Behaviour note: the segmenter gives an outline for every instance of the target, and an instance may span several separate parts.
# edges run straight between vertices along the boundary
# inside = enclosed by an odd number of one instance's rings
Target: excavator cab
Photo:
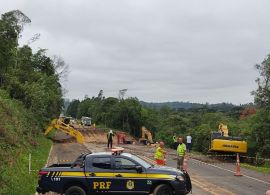
[[[69,123],[70,125],[71,117],[64,117],[63,120],[64,123],[68,125]]]

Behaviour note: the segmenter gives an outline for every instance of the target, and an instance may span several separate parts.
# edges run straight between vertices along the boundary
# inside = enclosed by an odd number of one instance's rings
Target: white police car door
[[[114,159],[114,178],[115,176],[114,186],[118,186],[114,189],[120,192],[146,192],[147,190],[147,176],[146,172],[142,166],[140,171],[138,171],[138,169],[140,165],[130,159],[126,158],[122,156],[115,156]]]

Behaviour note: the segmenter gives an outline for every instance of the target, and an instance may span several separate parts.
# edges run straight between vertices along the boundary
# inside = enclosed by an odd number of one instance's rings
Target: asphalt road
[[[244,169],[240,169],[243,176],[234,176],[235,170],[235,165],[231,164],[207,164],[197,160],[191,159],[188,162],[188,171],[191,176],[192,182],[194,186],[207,192],[206,194],[217,194],[215,195],[225,194],[250,195],[254,195],[265,194],[265,190],[270,189],[269,174],[265,175]],[[175,167],[176,161],[168,158],[168,166],[172,166]],[[199,194],[204,194],[203,192]]]
[[[217,195],[256,195],[265,194],[266,190],[270,189],[270,174],[263,174],[253,171],[241,168],[241,172],[244,176],[238,177],[234,176],[235,164],[231,164],[227,163],[223,164],[208,164],[191,158],[188,162],[188,171],[191,177],[192,182],[193,186],[193,194],[197,195],[210,195],[208,194]],[[73,142],[71,143],[65,142],[67,143],[54,143],[54,145],[49,158],[48,164],[57,163],[61,163],[65,162],[72,161],[81,153],[91,151],[93,152],[106,151],[106,148],[104,144],[92,143],[86,143],[82,145]],[[153,162],[153,156],[155,148],[151,147],[144,146],[138,145],[120,145],[125,148],[127,152],[130,152],[140,156],[148,161]],[[171,154],[167,156],[167,166],[176,167],[176,162],[173,150],[169,150],[169,154]]]
[[[205,163],[201,161],[192,158],[188,160],[188,171],[191,177],[192,182],[193,186],[193,194],[198,194],[202,195],[207,194],[222,195],[256,195],[265,194],[266,190],[270,189],[270,174],[265,174],[243,168],[241,168],[241,172],[243,176],[240,177],[234,176],[236,167],[234,163]],[[137,150],[135,151],[144,151],[143,156],[147,156],[154,164],[153,155],[154,149],[148,148],[144,149],[140,146],[136,146]],[[173,150],[168,150],[169,155],[167,155],[167,166],[170,166],[176,168],[176,162],[174,152]],[[130,152],[133,150],[131,146],[125,146],[129,148]],[[137,152],[138,156],[140,154]]]

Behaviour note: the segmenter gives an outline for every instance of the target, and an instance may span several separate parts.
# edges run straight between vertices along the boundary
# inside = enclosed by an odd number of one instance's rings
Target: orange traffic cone
[[[240,162],[239,153],[237,153],[236,160],[236,172],[234,176],[242,176],[241,172],[240,171]]]

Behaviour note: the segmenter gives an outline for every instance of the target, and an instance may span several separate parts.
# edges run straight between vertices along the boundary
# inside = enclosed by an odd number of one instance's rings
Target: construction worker
[[[173,149],[175,149],[176,151],[178,144],[176,134],[174,134],[173,137]]]
[[[178,140],[179,146],[178,144],[177,151],[177,169],[183,170],[183,164],[186,151],[186,146],[183,142],[183,138],[179,137]]]
[[[164,149],[164,142],[161,141],[159,144],[159,148],[158,146],[155,153],[155,158],[157,165],[159,165],[164,166],[165,164],[165,160],[166,162],[165,158],[166,152]]]
[[[186,148],[188,153],[189,153],[191,149],[192,137],[189,133],[186,137]]]
[[[111,147],[112,149],[113,139],[114,134],[112,130],[110,129],[107,135],[107,140],[108,140],[107,144],[107,148],[109,148],[110,145],[110,149]]]

